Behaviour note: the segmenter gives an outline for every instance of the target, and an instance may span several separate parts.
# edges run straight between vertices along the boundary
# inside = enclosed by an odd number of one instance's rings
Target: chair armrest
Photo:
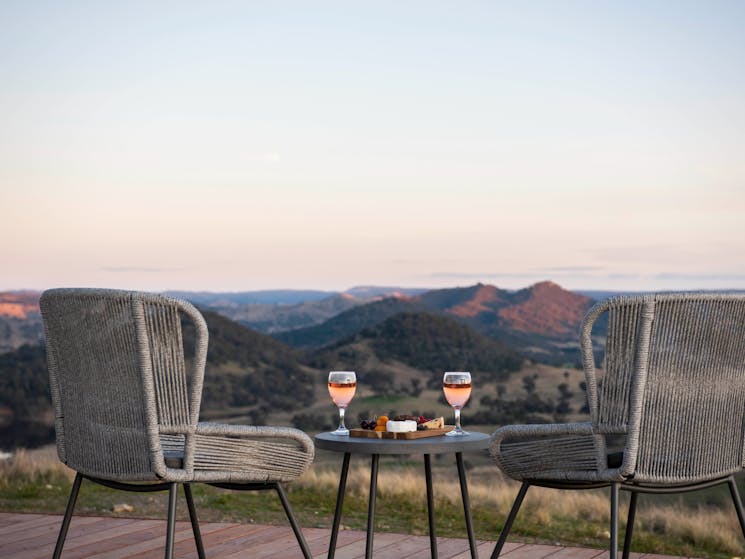
[[[199,422],[197,426],[195,433],[199,435],[250,438],[288,439],[296,441],[299,445],[312,459],[315,451],[315,447],[311,438],[301,430],[289,427],[269,426],[258,426],[242,425],[224,424],[209,422]]]
[[[512,425],[499,428],[492,435],[490,454],[501,470],[511,478],[519,480],[597,480],[607,474],[606,451],[604,437],[596,433],[591,422],[578,423],[521,425]]]
[[[312,439],[299,429],[291,427],[276,427],[261,425],[233,425],[226,423],[203,422],[198,422],[195,433],[199,435],[216,435],[230,437],[242,437],[261,438],[284,439],[292,439],[297,441],[312,452],[314,448]]]
[[[292,481],[304,473],[312,464],[315,451],[314,444],[308,435],[297,429],[285,427],[235,425],[202,422],[197,424],[194,435],[190,437],[186,445],[185,468],[194,471],[194,481],[271,482],[269,481]]]
[[[492,435],[492,447],[499,444],[503,440],[513,438],[529,438],[545,436],[576,435],[590,435],[594,434],[592,422],[580,422],[578,423],[538,424],[516,425],[509,425],[498,428]]]

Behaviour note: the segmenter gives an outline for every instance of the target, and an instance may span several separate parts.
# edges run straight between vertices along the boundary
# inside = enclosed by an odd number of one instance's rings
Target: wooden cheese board
[[[451,430],[455,427],[451,425],[447,425],[442,429],[433,429],[417,431],[395,433],[391,432],[375,431],[358,428],[350,429],[350,437],[366,438],[389,439],[407,440],[438,436],[443,435]]]

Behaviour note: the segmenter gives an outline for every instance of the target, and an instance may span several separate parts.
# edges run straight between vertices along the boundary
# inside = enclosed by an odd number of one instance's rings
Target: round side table
[[[328,554],[328,559],[334,558],[351,454],[371,454],[371,474],[368,507],[366,550],[365,555],[366,559],[372,559],[375,509],[379,456],[384,455],[422,454],[424,458],[424,466],[426,487],[431,557],[435,559],[437,555],[437,545],[435,527],[433,490],[431,471],[431,454],[455,454],[470,550],[472,559],[477,559],[476,546],[471,517],[466,477],[462,453],[484,450],[489,446],[490,436],[483,433],[472,432],[467,435],[457,437],[441,436],[407,440],[403,439],[380,439],[339,436],[324,432],[315,436],[315,444],[318,448],[344,454]]]

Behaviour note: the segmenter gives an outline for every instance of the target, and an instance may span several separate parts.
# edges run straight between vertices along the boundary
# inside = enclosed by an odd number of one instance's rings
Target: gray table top
[[[332,435],[329,431],[315,435],[315,444],[318,448],[342,453],[391,455],[398,454],[438,454],[476,451],[488,448],[490,441],[490,435],[477,432],[471,432],[467,435],[458,437],[446,436],[429,437],[417,439],[385,439],[363,438]]]

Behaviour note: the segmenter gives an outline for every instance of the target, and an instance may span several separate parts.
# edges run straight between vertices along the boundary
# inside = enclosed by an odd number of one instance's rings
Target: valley
[[[452,412],[442,398],[441,381],[444,370],[470,370],[474,379],[474,393],[464,412],[464,423],[491,430],[500,424],[518,421],[564,421],[584,417],[584,396],[576,336],[581,318],[593,300],[565,290],[547,281],[513,293],[486,285],[419,292],[387,288],[359,290],[355,296],[312,292],[311,301],[298,302],[285,292],[268,292],[252,299],[249,295],[194,294],[209,326],[210,341],[201,412],[202,420],[292,425],[311,432],[333,428],[337,415],[325,389],[328,370],[357,370],[360,390],[348,410],[349,425],[356,424],[359,418],[392,413],[408,413],[451,418]],[[13,335],[2,338],[6,349],[0,356],[0,448],[14,446],[25,439],[31,444],[40,444],[52,436],[46,364],[43,348],[39,344],[41,329],[37,293],[24,295],[0,294],[0,301],[23,301],[25,317],[7,312],[0,316],[0,326],[19,320],[24,327],[13,328]],[[303,305],[317,305],[339,297],[354,298],[356,304],[318,324],[267,334],[211,309],[231,304],[236,312],[254,306],[283,308],[287,321]],[[187,353],[193,344],[193,328],[184,323],[184,343]],[[293,325],[304,324],[301,317],[290,321]]]

